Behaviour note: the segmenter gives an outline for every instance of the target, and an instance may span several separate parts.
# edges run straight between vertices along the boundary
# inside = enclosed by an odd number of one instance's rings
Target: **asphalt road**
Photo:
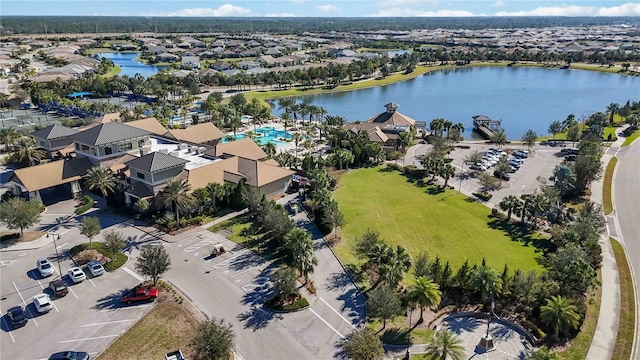
[[[640,142],[636,141],[633,145],[626,147],[620,148],[617,154],[613,153],[619,160],[617,165],[614,180],[613,193],[615,212],[618,222],[609,227],[611,233],[621,239],[626,249],[631,266],[636,285],[636,303],[638,303],[640,296],[640,290],[638,284],[640,280],[640,226],[638,226],[638,221],[640,213]],[[636,334],[636,347],[640,347],[640,330]],[[639,356],[640,349],[636,349],[636,355]],[[636,320],[640,319],[640,315],[636,313]]]
[[[123,269],[92,278],[86,270],[87,280],[74,285],[66,276],[66,271],[75,265],[65,252],[76,244],[85,241],[76,228],[71,228],[56,244],[61,257],[60,266],[64,275],[63,280],[70,286],[68,295],[55,300],[47,287],[52,278],[59,276],[58,266],[53,242],[36,250],[0,252],[0,311],[3,316],[11,306],[21,305],[26,306],[29,320],[26,326],[16,329],[11,326],[8,318],[4,315],[0,321],[0,359],[37,359],[48,358],[52,353],[71,350],[84,351],[94,355],[102,351],[117,337],[125,331],[150,308],[151,304],[132,306],[122,306],[119,300],[120,290],[137,284],[139,280]],[[43,292],[48,293],[53,299],[54,309],[45,314],[38,314],[32,302],[32,297]],[[54,276],[43,279],[35,268],[36,260],[45,256],[50,259],[56,271]]]

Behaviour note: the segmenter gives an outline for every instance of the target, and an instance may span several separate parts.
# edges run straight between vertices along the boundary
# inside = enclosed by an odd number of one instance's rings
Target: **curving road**
[[[617,152],[618,163],[615,173],[613,191],[615,214],[612,225],[609,221],[611,234],[622,240],[626,249],[636,287],[636,307],[639,303],[640,293],[638,286],[640,279],[640,227],[638,223],[640,211],[640,141],[636,141],[630,146],[608,151],[613,155]],[[640,358],[640,331],[636,331],[635,336],[635,355],[634,359]],[[640,315],[636,309],[636,320],[640,320]],[[636,330],[640,330],[640,326],[637,326]]]

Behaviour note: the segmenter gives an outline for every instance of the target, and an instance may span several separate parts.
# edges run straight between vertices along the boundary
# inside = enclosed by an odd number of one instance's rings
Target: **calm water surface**
[[[165,68],[152,65],[147,65],[133,59],[142,54],[139,52],[127,52],[123,53],[117,52],[110,52],[108,53],[98,53],[99,57],[103,58],[103,57],[111,60],[122,69],[119,75],[122,76],[127,75],[131,77],[138,73],[142,75],[145,78],[157,74],[159,70]]]
[[[572,112],[578,119],[598,111],[605,111],[608,104],[615,102],[624,105],[627,100],[640,101],[640,78],[636,77],[590,71],[530,68],[480,67],[444,70],[429,73],[410,80],[385,86],[346,92],[305,96],[299,98],[326,109],[330,115],[342,115],[349,121],[365,120],[384,111],[384,103],[395,102],[401,106],[398,111],[417,120],[429,122],[435,118],[444,117],[455,123],[462,122],[467,126],[465,137],[471,137],[472,116],[482,114],[494,119],[501,119],[509,139],[520,139],[526,130],[531,129],[542,135],[547,134],[548,125],[555,120],[563,120]],[[276,101],[274,114],[280,114]]]

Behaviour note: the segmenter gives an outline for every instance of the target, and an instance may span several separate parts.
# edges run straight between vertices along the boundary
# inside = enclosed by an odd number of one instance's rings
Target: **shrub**
[[[80,206],[75,209],[75,214],[80,215],[84,213],[94,206],[95,202],[90,196],[86,195],[81,198],[81,202]]]
[[[308,300],[301,296],[295,301],[289,304],[282,306],[279,296],[276,296],[266,301],[265,305],[268,308],[275,310],[282,311],[292,312],[309,306]]]
[[[387,168],[398,171],[402,171],[402,166],[395,163],[388,163],[387,166]]]
[[[473,195],[480,199],[484,201],[487,201],[491,199],[492,196],[493,195],[487,192],[479,192],[477,193],[473,193]]]

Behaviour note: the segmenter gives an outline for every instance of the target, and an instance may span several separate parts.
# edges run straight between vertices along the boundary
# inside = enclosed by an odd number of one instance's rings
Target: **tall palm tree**
[[[446,188],[449,180],[451,177],[455,176],[455,168],[450,164],[445,164],[440,170],[440,176],[444,178],[445,182],[444,183],[444,188]]]
[[[552,297],[546,300],[547,304],[540,307],[540,312],[541,320],[546,324],[554,327],[554,338],[558,340],[560,330],[564,331],[570,328],[576,329],[578,326],[580,317],[577,311],[577,307],[568,299],[562,296],[550,296]]]
[[[462,360],[466,359],[465,349],[461,340],[457,337],[448,329],[436,331],[425,349],[428,358],[436,360],[445,360],[449,359],[454,360]]]
[[[159,201],[165,205],[171,204],[173,210],[176,214],[176,222],[179,222],[179,216],[180,210],[190,207],[194,204],[193,198],[189,195],[190,185],[183,179],[174,178],[168,182],[159,195]]]
[[[614,122],[614,117],[620,110],[620,105],[617,103],[610,103],[607,107],[607,113],[609,113],[609,122],[612,123]]]
[[[198,207],[198,213],[202,213],[205,205],[210,201],[209,193],[207,189],[205,188],[198,188],[193,191],[192,196],[194,200],[194,202]]]
[[[275,155],[276,151],[276,147],[273,143],[269,142],[262,147],[265,152],[269,158],[271,158]]]
[[[222,198],[225,194],[223,185],[218,183],[209,183],[206,187],[207,190],[209,194],[209,197],[212,202],[212,207],[215,208],[216,204],[216,200]]]
[[[497,293],[501,290],[502,286],[502,281],[500,275],[497,271],[485,265],[477,268],[472,277],[470,281],[470,285],[474,288],[480,291],[483,303],[488,299],[489,294],[493,293]]]
[[[285,237],[283,241],[284,247],[290,251],[292,260],[291,262],[292,266],[298,270],[300,274],[304,276],[306,282],[308,283],[310,274],[313,273],[315,268],[318,264],[318,260],[314,253],[313,242],[309,233],[303,229],[293,228]]]
[[[86,178],[86,182],[87,187],[91,190],[96,190],[100,191],[102,195],[106,206],[106,198],[109,192],[115,192],[116,185],[116,181],[111,170],[112,169],[101,167],[93,167],[87,171]]]
[[[291,115],[289,112],[284,112],[280,114],[280,117],[283,122],[285,136],[286,138],[287,131],[287,127],[290,125]]]
[[[429,279],[424,277],[418,277],[415,284],[411,288],[409,292],[409,298],[411,302],[420,306],[420,321],[423,321],[423,311],[425,307],[430,308],[438,305],[441,300],[441,292],[438,285]]]
[[[526,360],[559,360],[559,355],[556,353],[548,349],[548,348],[543,347],[528,355],[525,359]]]
[[[21,135],[15,128],[11,127],[8,127],[0,129],[0,141],[4,146],[5,153],[6,152],[8,152],[15,142],[17,140],[21,137]]]
[[[564,196],[571,190],[576,187],[574,186],[575,176],[571,168],[565,165],[559,165],[555,167],[553,174],[555,182],[555,187],[559,190],[561,195]]]
[[[30,166],[34,165],[34,160],[39,160],[47,156],[44,150],[37,148],[35,141],[32,137],[23,136],[14,141],[15,152],[12,155],[14,161],[21,162]]]
[[[405,273],[410,269],[412,262],[411,256],[405,246],[397,245],[395,252],[393,250],[386,252],[386,257],[383,262],[379,263],[379,272],[380,278],[386,282],[390,287],[395,288],[402,279]]]
[[[509,195],[501,200],[498,204],[501,210],[506,211],[508,212],[507,217],[508,220],[511,220],[511,216],[513,211],[517,211],[521,205],[521,201],[517,197],[513,195]]]

